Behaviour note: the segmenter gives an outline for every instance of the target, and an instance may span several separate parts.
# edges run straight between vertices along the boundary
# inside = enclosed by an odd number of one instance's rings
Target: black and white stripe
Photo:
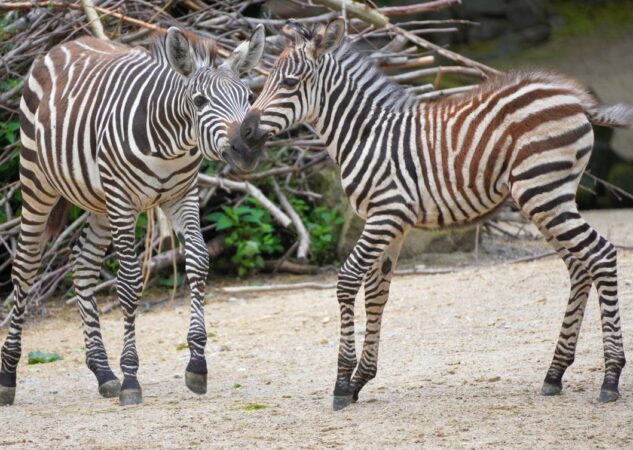
[[[239,74],[252,68],[261,57],[264,40],[263,27],[258,27],[249,40],[242,43],[224,63],[215,66],[215,43],[198,35],[173,28],[156,39],[153,54],[141,49],[90,38],[84,38],[58,46],[35,62],[24,88],[20,115],[22,147],[20,165],[23,200],[21,230],[12,274],[15,296],[10,329],[2,350],[2,366],[0,372],[0,405],[13,403],[16,381],[16,369],[21,353],[21,335],[27,296],[39,267],[47,226],[60,225],[63,207],[70,201],[91,213],[74,253],[75,287],[85,335],[87,365],[96,375],[100,393],[105,396],[119,395],[122,405],[143,401],[137,375],[139,365],[135,342],[136,309],[142,288],[141,270],[135,248],[134,224],[139,213],[158,206],[167,214],[185,250],[187,278],[191,289],[191,321],[188,338],[191,355],[186,374],[186,385],[196,393],[205,393],[207,369],[204,354],[206,338],[203,310],[203,300],[208,269],[208,252],[200,230],[197,175],[203,157],[226,160],[239,168],[248,169],[256,163],[241,142],[237,128],[248,108],[251,94],[247,86],[239,80]],[[118,256],[117,292],[124,315],[124,343],[120,363],[124,378],[121,386],[110,368],[101,334],[94,292],[103,256],[112,242]]]

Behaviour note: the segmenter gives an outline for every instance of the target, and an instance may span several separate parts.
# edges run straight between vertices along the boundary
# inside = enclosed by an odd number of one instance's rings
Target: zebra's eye
[[[295,78],[286,78],[282,80],[281,84],[285,86],[291,88],[296,86],[299,82],[299,80]]]
[[[253,103],[254,99],[254,97],[253,93],[250,93],[248,98],[248,102],[251,103]]]
[[[201,108],[208,104],[208,99],[201,95],[200,95],[194,98],[194,104],[197,108]]]

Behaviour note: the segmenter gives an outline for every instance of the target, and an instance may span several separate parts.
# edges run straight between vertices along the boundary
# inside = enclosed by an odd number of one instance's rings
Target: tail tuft
[[[49,238],[57,236],[66,222],[68,218],[70,204],[64,197],[60,197],[50,213],[46,225],[46,232]]]
[[[602,126],[628,128],[633,129],[633,105],[620,103],[612,106],[595,106],[587,110],[588,117],[593,124]]]

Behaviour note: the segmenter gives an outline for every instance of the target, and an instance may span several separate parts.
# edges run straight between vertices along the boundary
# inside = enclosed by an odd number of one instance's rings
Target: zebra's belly
[[[418,221],[415,226],[416,228],[429,229],[435,229],[457,227],[462,227],[478,223],[487,219],[495,215],[504,204],[509,194],[505,188],[499,196],[495,196],[492,200],[481,204],[477,204],[475,208],[468,208],[463,204],[459,205],[451,203],[450,208],[441,208],[434,204],[421,208]]]
[[[42,154],[42,149],[38,148],[38,154],[39,164],[42,174],[57,191],[61,195],[73,204],[87,211],[102,214],[106,212],[105,199],[105,193],[101,182],[101,178],[96,163],[91,161],[65,161],[62,165],[58,160],[51,163],[50,159]]]

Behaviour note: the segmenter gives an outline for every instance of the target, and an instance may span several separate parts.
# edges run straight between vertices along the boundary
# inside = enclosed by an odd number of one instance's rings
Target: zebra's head
[[[185,101],[191,114],[198,147],[205,158],[225,161],[242,171],[249,171],[254,169],[258,163],[260,148],[245,146],[240,136],[239,125],[243,120],[253,98],[252,93],[247,85],[240,80],[240,75],[254,67],[260,59],[264,50],[265,36],[263,25],[258,25],[248,40],[240,44],[227,59],[215,67],[206,55],[210,53],[208,47],[210,41],[173,27],[169,29],[165,38],[165,56],[170,66],[183,77],[186,84],[185,93]]]
[[[344,33],[344,21],[340,17],[313,33],[296,22],[289,21],[282,30],[282,35],[287,39],[287,47],[281,54],[269,76],[260,95],[252,106],[241,126],[241,133],[244,143],[250,147],[259,149],[266,140],[298,123],[312,123],[317,119],[322,100],[324,79],[337,75],[329,72],[332,66],[327,64],[331,57],[330,53],[340,46]]]

